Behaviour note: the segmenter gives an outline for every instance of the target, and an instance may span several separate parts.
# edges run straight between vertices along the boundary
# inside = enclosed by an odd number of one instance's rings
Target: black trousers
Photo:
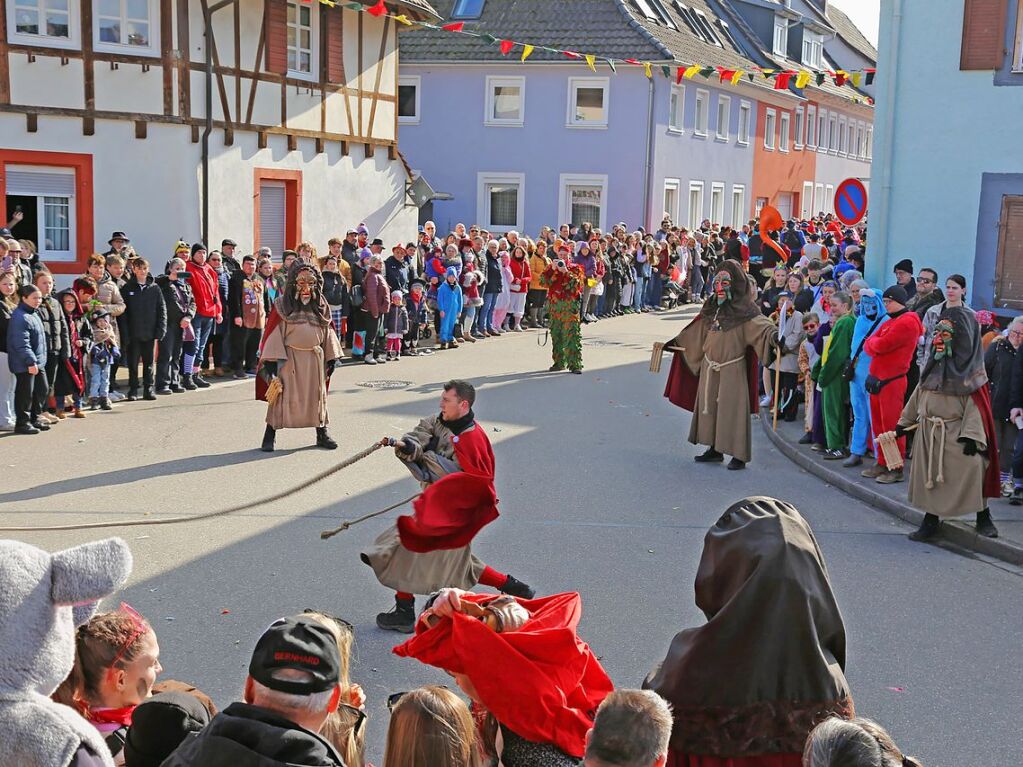
[[[182,338],[183,330],[180,326],[168,327],[166,335],[160,342],[156,368],[156,386],[161,389],[169,388],[180,382],[180,367],[182,347]]]
[[[17,425],[23,425],[35,421],[44,408],[48,396],[49,386],[46,374],[44,369],[40,369],[38,373],[34,375],[27,373],[15,373],[16,381],[14,401]]]
[[[230,333],[231,345],[231,360],[233,369],[237,372],[254,371],[256,367],[258,351],[263,329],[233,326]]]
[[[142,382],[145,389],[151,389],[154,385],[154,371],[153,367],[154,355],[154,340],[144,340],[130,339],[126,345],[126,364],[128,368],[129,380],[129,393],[138,394],[139,380],[138,368],[141,361],[143,371],[143,378]]]

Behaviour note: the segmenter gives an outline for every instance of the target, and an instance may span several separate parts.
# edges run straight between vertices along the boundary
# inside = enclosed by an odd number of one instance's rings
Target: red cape
[[[684,361],[680,352],[675,352],[673,357],[665,387],[664,395],[674,405],[690,412],[694,412],[696,406],[699,383],[699,374],[692,373]],[[758,394],[759,386],[757,374],[758,364],[757,356],[747,348],[746,355],[747,376],[749,383],[749,399],[751,413],[757,413],[759,402]],[[693,322],[702,321],[698,316]]]
[[[478,423],[453,438],[456,459],[462,471],[450,474],[429,485],[413,504],[414,514],[398,517],[397,527],[402,545],[408,550],[418,553],[460,548],[470,543],[480,529],[498,517],[496,490],[494,486],[494,456],[490,442],[483,428]]]
[[[971,395],[980,412],[983,422],[987,443],[987,451],[988,463],[984,480],[984,498],[1001,498],[1001,486],[998,449],[995,424],[992,411],[989,392],[989,385],[985,385]]]
[[[578,593],[566,593],[530,600],[518,600],[532,616],[518,631],[498,634],[478,620],[459,613],[429,629],[423,619],[417,623],[415,636],[392,650],[397,656],[413,658],[451,673],[465,674],[473,683],[483,704],[499,722],[529,741],[553,744],[567,754],[580,759],[584,753],[586,732],[592,727],[594,710],[613,689],[612,682],[587,644],[578,638],[576,631],[581,614],[581,599]],[[477,602],[487,602],[494,598],[490,595],[468,594],[461,598]]]

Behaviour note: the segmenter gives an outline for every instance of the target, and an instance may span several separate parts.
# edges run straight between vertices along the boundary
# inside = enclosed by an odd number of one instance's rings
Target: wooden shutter
[[[996,291],[995,306],[1016,309],[1023,309],[1023,196],[1007,196],[1003,197],[1001,214],[999,224],[998,253],[996,261]]]
[[[323,5],[320,9],[320,15],[323,20],[323,46],[325,53],[325,78],[328,83],[344,83],[343,42],[342,10],[340,6],[334,7]]]
[[[1004,58],[1005,37],[1007,18],[1007,0],[965,0],[960,70],[992,70],[1001,68]]]
[[[266,59],[266,71],[286,76],[288,69],[287,34],[287,0],[264,0],[264,24]]]

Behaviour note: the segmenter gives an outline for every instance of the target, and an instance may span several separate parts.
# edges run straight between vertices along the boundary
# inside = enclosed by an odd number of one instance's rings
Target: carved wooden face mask
[[[947,320],[942,320],[937,323],[931,343],[933,347],[933,358],[937,361],[952,355],[952,342],[954,334],[954,326],[952,322]]]
[[[731,290],[732,280],[730,273],[726,271],[719,271],[714,279],[713,285],[714,293],[719,306],[733,299]]]

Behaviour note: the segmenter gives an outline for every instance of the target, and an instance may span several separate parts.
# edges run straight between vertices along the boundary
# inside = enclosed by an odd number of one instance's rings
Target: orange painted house
[[[816,171],[816,153],[805,149],[805,105],[790,109],[758,101],[753,163],[753,198],[755,215],[764,204],[770,204],[777,208],[784,219],[799,218],[804,208],[804,190],[808,188],[812,192]]]

